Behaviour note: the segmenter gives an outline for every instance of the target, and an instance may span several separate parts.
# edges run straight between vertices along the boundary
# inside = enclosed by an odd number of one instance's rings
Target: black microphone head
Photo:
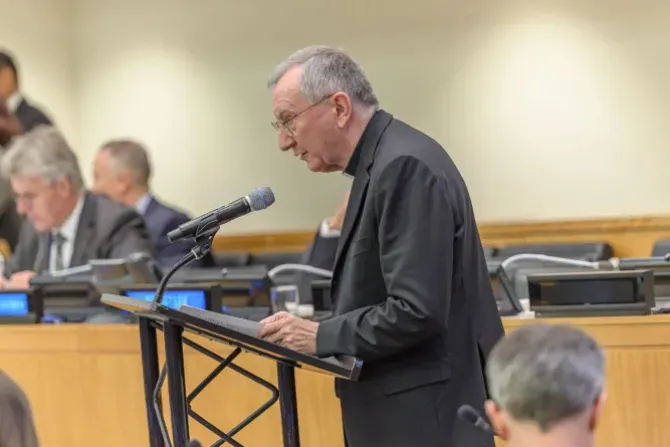
[[[271,188],[267,187],[261,187],[253,190],[247,197],[251,211],[257,211],[266,209],[270,206],[275,202],[275,198]]]
[[[474,425],[480,419],[480,415],[474,408],[469,405],[461,405],[457,411],[458,417]]]
[[[197,440],[190,440],[188,444],[188,447],[202,447],[202,444]]]

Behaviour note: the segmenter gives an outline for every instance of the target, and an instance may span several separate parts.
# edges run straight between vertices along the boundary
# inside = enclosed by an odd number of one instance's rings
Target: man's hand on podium
[[[286,312],[279,312],[261,321],[263,327],[259,335],[262,338],[308,355],[316,355],[316,339],[319,323],[312,321],[303,319]]]

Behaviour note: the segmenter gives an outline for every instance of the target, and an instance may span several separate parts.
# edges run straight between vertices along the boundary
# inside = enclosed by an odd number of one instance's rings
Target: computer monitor
[[[136,253],[126,258],[106,259],[94,259],[89,261],[93,283],[100,294],[105,293],[119,293],[120,289],[126,284],[156,284],[160,279],[159,273],[152,258],[148,255],[144,253]]]
[[[632,271],[601,271],[562,273],[547,273],[528,276],[529,297],[531,310],[535,311],[537,317],[607,316],[648,315],[655,306],[654,277],[652,270],[634,270]]]
[[[91,283],[91,278],[88,274],[65,277],[45,275],[32,278],[29,283],[34,291],[33,296],[35,301],[41,304],[45,316],[55,321],[80,322],[84,321],[90,316],[99,312],[102,308],[99,303],[99,294]]]
[[[0,324],[6,324],[29,323],[37,323],[41,320],[42,314],[42,309],[41,302],[34,299],[33,290],[8,290],[0,290]]]
[[[215,286],[200,286],[192,284],[180,284],[178,285],[169,285],[163,295],[162,304],[167,307],[177,309],[182,305],[186,305],[202,309],[221,312],[221,292],[219,287]],[[132,285],[121,290],[121,295],[131,298],[141,299],[149,302],[153,300],[157,289],[156,285]]]
[[[245,266],[245,267],[219,268],[201,268],[185,269],[176,273],[173,277],[176,282],[187,284],[214,284],[221,287],[223,300],[223,305],[230,307],[253,307],[257,306],[270,307],[270,290],[271,286],[266,266]]]

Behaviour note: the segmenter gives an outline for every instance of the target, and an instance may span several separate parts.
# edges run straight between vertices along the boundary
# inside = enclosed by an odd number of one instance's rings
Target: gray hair
[[[0,446],[5,447],[38,447],[39,443],[31,407],[27,396],[18,384],[3,372],[0,372]]]
[[[545,433],[559,422],[582,413],[595,403],[604,390],[605,382],[605,360],[603,351],[595,340],[580,330],[568,326],[539,324],[533,324],[516,330],[498,343],[489,356],[487,367],[487,377],[491,396],[498,406],[517,421],[536,423]]]
[[[77,157],[70,147],[63,135],[54,126],[40,125],[28,132],[13,139],[9,148],[2,159],[1,166],[3,174],[7,177],[38,177],[50,183],[68,178],[76,192],[81,192],[84,187],[84,183]]]
[[[116,169],[126,169],[132,174],[135,185],[148,186],[151,173],[151,165],[148,152],[142,144],[132,140],[112,140],[102,145],[100,150],[108,153],[113,164]]]
[[[341,49],[328,46],[316,45],[303,48],[290,55],[275,68],[268,82],[268,88],[273,88],[289,69],[296,66],[302,66],[301,93],[310,103],[315,103],[334,93],[343,92],[347,94],[355,105],[375,109],[379,108],[379,103],[370,83],[359,65]]]

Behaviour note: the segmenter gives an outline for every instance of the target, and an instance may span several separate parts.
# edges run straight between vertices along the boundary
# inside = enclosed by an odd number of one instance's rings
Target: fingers
[[[270,336],[278,332],[284,326],[285,320],[280,320],[276,321],[272,321],[264,324],[259,334],[259,338],[265,338]]]
[[[263,324],[264,324],[273,322],[287,318],[290,314],[288,312],[282,311],[265,318],[259,322]]]

